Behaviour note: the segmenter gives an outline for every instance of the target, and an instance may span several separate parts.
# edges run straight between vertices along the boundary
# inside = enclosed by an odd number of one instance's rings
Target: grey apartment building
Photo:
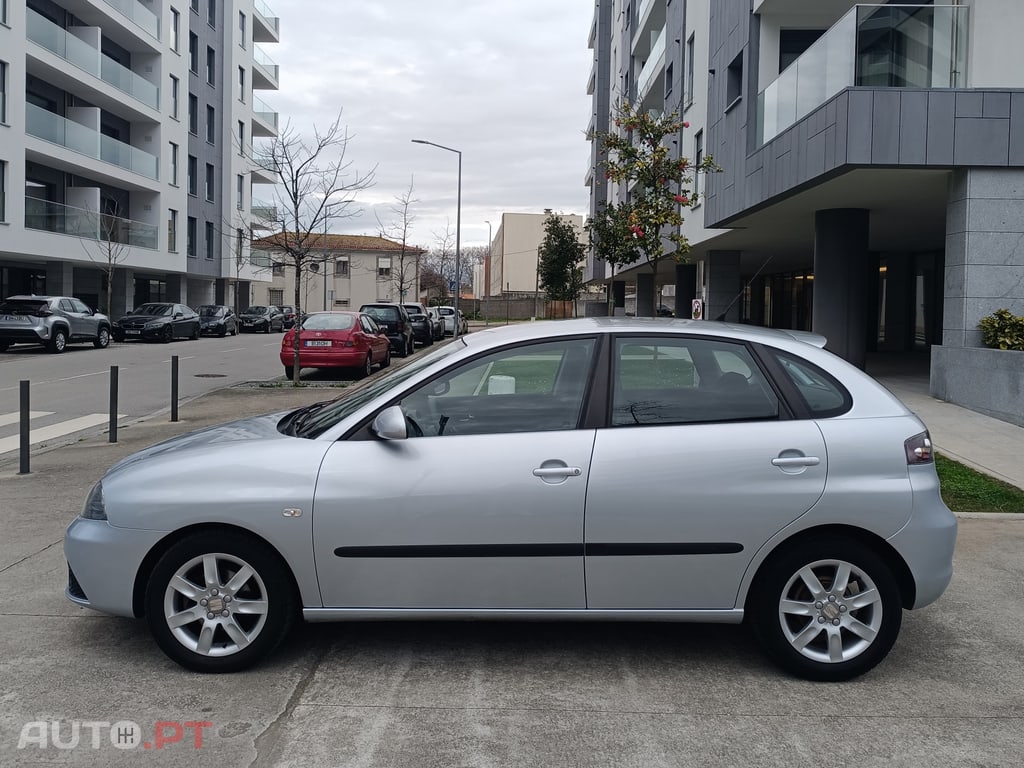
[[[610,116],[622,99],[658,112],[677,112],[690,124],[670,141],[673,154],[696,159],[711,153],[723,171],[698,179],[700,202],[682,227],[693,248],[686,263],[662,265],[659,275],[640,263],[615,275],[591,255],[586,268],[587,279],[607,282],[619,306],[628,291],[636,290],[641,315],[649,308],[650,285],[669,286],[679,316],[689,316],[692,298],[704,299],[706,318],[817,332],[828,337],[830,350],[861,366],[874,352],[929,356],[932,393],[1024,425],[1020,375],[983,349],[977,322],[1000,307],[1024,315],[1024,47],[1020,43],[1024,5],[1015,0],[858,4],[843,0],[597,0],[588,41],[595,58],[587,88],[593,99],[592,134],[615,128]],[[587,175],[592,212],[604,201],[622,199],[628,191],[608,182],[599,171],[599,138],[594,138]]]
[[[71,295],[103,308],[109,292],[114,315],[150,299],[191,304],[247,302],[255,272],[249,257],[254,185],[272,181],[253,163],[252,140],[277,135],[277,114],[259,98],[258,92],[277,89],[279,73],[267,49],[279,40],[279,19],[262,0],[0,0],[0,297],[20,293]],[[117,263],[112,280],[106,279],[110,262]]]

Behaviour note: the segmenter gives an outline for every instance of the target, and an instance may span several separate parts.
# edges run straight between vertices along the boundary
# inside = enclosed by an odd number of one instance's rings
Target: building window
[[[197,196],[197,163],[197,159],[195,156],[189,155],[187,169],[187,188],[189,196]]]
[[[207,163],[205,171],[205,197],[207,201],[213,202],[215,198],[215,165]]]
[[[7,0],[0,0],[0,23],[7,24],[8,22],[8,4]]]
[[[171,17],[171,21],[169,34],[170,38],[169,42],[171,50],[178,52],[180,44],[179,40],[180,26],[180,14],[176,9],[172,8],[170,9]]]
[[[205,258],[212,260],[215,256],[214,247],[215,249],[215,234],[213,222],[205,222]]]
[[[178,152],[179,148],[177,144],[171,142],[169,143],[170,167],[170,183],[174,186],[178,186]]]
[[[334,273],[336,277],[349,277],[350,273],[349,264],[349,259],[346,258],[342,259],[337,259],[335,262],[335,269]]]
[[[199,0],[190,0],[190,6],[192,11],[198,14],[199,10]]]
[[[190,69],[193,73],[198,74],[198,36],[194,33],[189,33],[189,47]]]
[[[215,85],[215,74],[216,76],[215,64],[216,52],[212,47],[208,46],[206,56],[206,79],[208,84]]]
[[[7,90],[8,64],[0,60],[0,124],[6,124],[6,107],[7,103],[6,98]]]
[[[239,44],[241,48],[245,49],[247,44],[246,37],[246,17],[245,12],[239,11],[238,18],[239,40]]]
[[[245,125],[244,121],[238,121],[237,125],[238,127],[238,154],[241,156],[245,156]]]
[[[216,136],[216,122],[215,109],[212,105],[207,105],[206,110],[206,141],[211,144],[215,144]]]
[[[377,266],[378,271],[377,274],[379,279],[386,279],[391,277],[391,257],[378,257]]]
[[[194,135],[198,135],[198,119],[197,115],[198,105],[198,101],[197,96],[193,94],[189,94],[188,103],[189,132]]]
[[[236,206],[238,210],[244,210],[244,185],[245,177],[241,173],[236,176],[237,197]]]
[[[0,161],[0,222],[6,222],[6,173],[7,165],[6,161]]]
[[[239,102],[245,103],[246,99],[246,71],[244,67],[238,66],[238,73],[239,95]]]
[[[208,24],[212,27],[216,28],[216,0],[208,0]]]
[[[670,62],[665,70],[664,81],[664,95],[666,99],[671,95],[673,89],[674,67],[674,62]]]
[[[695,134],[694,141],[694,164],[699,167],[703,160],[704,154],[703,131],[699,131]],[[693,176],[693,180],[694,208],[701,202],[699,197],[701,174],[694,171]]]
[[[691,34],[686,43],[686,71],[684,75],[685,87],[685,106],[692,104],[694,96],[695,64],[695,35]]]
[[[243,260],[244,236],[243,228],[236,228],[236,257],[240,265]]]
[[[274,261],[272,265],[272,276],[283,276],[284,272],[284,267],[283,263]]]
[[[177,230],[178,212],[173,209],[168,209],[168,229],[167,233],[168,251],[171,252],[177,252]]]
[[[179,87],[180,83],[178,78],[172,75],[171,74],[170,79],[171,118],[177,119],[179,115]]]
[[[194,217],[187,217],[187,240],[186,244],[187,250],[187,256],[192,257],[196,257],[197,219]]]
[[[742,97],[743,75],[743,54],[741,51],[733,60],[728,67],[727,72],[726,95],[726,112]]]
[[[279,306],[283,304],[283,289],[268,289],[268,303],[274,306]]]

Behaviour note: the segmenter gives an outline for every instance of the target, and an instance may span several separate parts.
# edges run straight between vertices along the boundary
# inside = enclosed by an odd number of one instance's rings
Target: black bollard
[[[179,359],[177,355],[171,357],[171,413],[170,422],[178,422],[178,367]]]
[[[109,412],[109,443],[117,443],[117,421],[118,387],[118,366],[110,366],[110,373]]]
[[[30,459],[29,455],[30,439],[29,423],[30,419],[30,402],[29,389],[30,381],[21,379],[20,384],[20,463],[19,474],[30,474]]]

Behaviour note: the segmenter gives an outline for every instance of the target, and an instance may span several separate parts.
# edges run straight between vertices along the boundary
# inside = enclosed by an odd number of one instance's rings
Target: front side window
[[[618,426],[657,425],[775,419],[779,418],[779,400],[745,345],[712,339],[694,338],[622,337],[615,341],[611,425]]]
[[[410,421],[411,436],[430,436],[473,435],[566,430],[577,428],[589,380],[595,343],[591,337],[533,344],[495,352],[465,364],[432,380],[404,398],[401,403]]]

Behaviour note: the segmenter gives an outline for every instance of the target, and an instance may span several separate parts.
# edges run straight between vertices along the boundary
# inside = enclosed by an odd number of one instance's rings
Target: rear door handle
[[[580,476],[582,473],[582,469],[578,467],[571,467],[564,466],[560,467],[549,467],[535,468],[532,472],[533,475],[540,478],[560,478]]]
[[[796,456],[792,457],[780,457],[772,459],[771,462],[774,466],[783,468],[811,467],[820,465],[820,458],[811,456]]]

